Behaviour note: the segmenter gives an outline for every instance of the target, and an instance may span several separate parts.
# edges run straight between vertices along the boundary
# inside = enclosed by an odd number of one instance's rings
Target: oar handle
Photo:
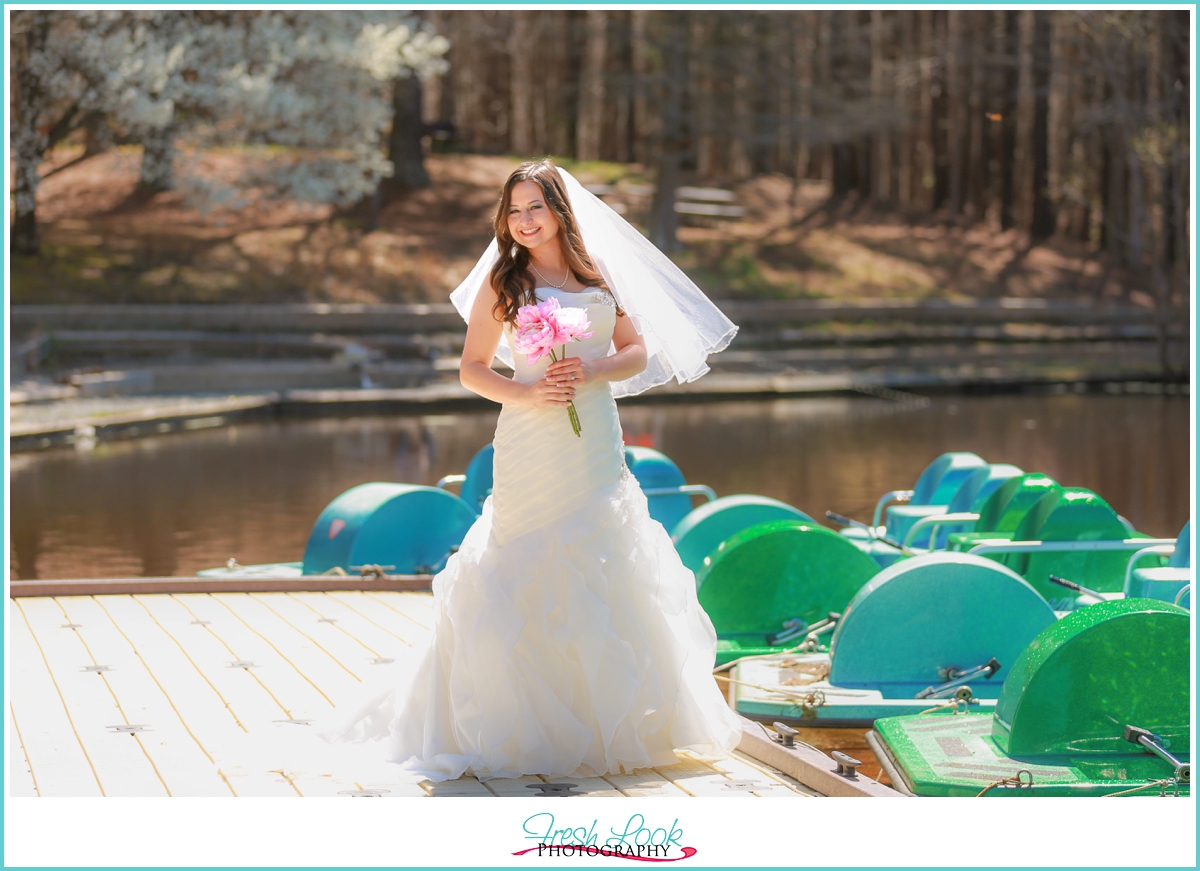
[[[1073,582],[1056,575],[1050,573],[1049,580],[1054,583],[1072,590],[1083,593],[1089,593],[1090,591]]]
[[[866,524],[830,510],[826,510],[825,516],[829,519],[844,526],[866,529],[872,529]]]

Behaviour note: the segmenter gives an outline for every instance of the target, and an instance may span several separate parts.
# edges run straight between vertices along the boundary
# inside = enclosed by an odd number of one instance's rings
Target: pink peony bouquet
[[[565,358],[565,347],[568,342],[593,336],[585,310],[581,308],[562,308],[556,299],[551,298],[543,302],[518,308],[514,345],[517,351],[526,355],[527,363],[531,365],[548,355],[554,363]],[[574,403],[569,402],[568,413],[574,433],[580,437],[581,427]],[[562,345],[561,357],[555,354],[554,347]]]

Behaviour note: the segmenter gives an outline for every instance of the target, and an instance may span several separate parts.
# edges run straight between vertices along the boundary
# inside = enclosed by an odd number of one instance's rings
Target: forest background
[[[1042,296],[1153,305],[1164,317],[1190,300],[1190,44],[1186,10],[844,10],[840,11],[620,10],[361,12],[248,11],[14,12],[12,22],[12,302],[406,302],[443,301],[487,243],[498,185],[519,160],[550,154],[594,185],[717,299]],[[709,188],[707,215],[677,207],[692,188]]]

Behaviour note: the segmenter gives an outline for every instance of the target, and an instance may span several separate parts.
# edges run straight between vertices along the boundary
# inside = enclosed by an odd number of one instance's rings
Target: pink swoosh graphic
[[[625,853],[613,853],[603,858],[621,858],[639,861],[654,862],[672,862],[690,858],[697,853],[697,849],[692,847],[681,847],[683,855],[678,857],[668,858],[647,857],[630,855]],[[520,856],[538,849],[537,847],[532,847],[521,851],[515,852],[511,855]],[[555,845],[558,846],[574,846],[579,849],[578,845]],[[599,857],[603,854],[597,854]]]

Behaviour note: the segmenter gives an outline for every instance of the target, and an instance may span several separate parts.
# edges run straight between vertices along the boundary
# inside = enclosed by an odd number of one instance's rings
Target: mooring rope
[[[1150,781],[1140,786],[1118,792],[1105,794],[1100,797],[1115,797],[1133,794],[1157,787],[1164,790],[1173,783],[1173,778]]]
[[[983,797],[991,790],[1000,786],[1015,785],[1018,789],[1023,788],[1032,789],[1033,783],[1033,777],[1032,772],[1026,769],[1021,769],[1014,775],[995,781],[987,786],[978,793],[976,797]],[[1022,775],[1028,775],[1028,782],[1022,779]]]

